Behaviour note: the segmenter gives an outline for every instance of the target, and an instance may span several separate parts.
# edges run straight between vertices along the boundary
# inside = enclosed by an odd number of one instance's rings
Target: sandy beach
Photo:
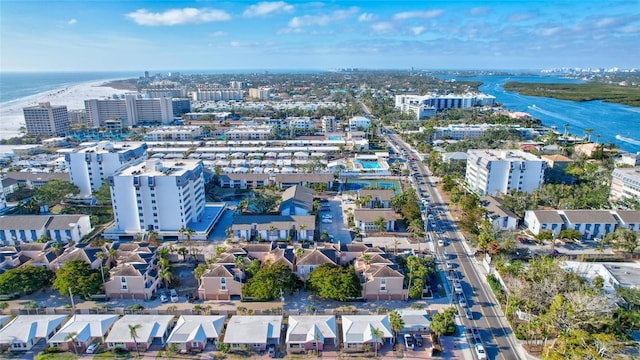
[[[95,98],[102,98],[117,94],[131,93],[131,91],[102,86],[111,80],[103,80],[80,84],[68,87],[53,90],[48,92],[35,95],[17,101],[8,106],[3,106],[0,110],[0,139],[5,139],[21,135],[20,134],[19,128],[25,125],[22,108],[35,105],[41,102],[49,102],[53,105],[66,105],[68,110],[80,109],[84,109],[84,100]]]

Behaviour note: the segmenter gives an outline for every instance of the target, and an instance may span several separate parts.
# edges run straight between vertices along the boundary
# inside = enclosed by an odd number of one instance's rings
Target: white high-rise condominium
[[[96,127],[103,126],[106,120],[126,120],[126,126],[132,126],[142,123],[154,123],[169,124],[173,119],[173,104],[171,98],[141,98],[134,94],[128,94],[121,98],[95,99],[85,100],[85,109],[89,126]]]
[[[44,102],[34,106],[23,108],[23,112],[27,130],[27,133],[31,135],[42,135],[65,136],[70,132],[70,127],[69,118],[66,106],[57,105],[52,105],[48,102]]]
[[[543,183],[546,164],[543,160],[532,154],[519,150],[468,150],[468,155],[465,180],[471,190],[481,195],[492,195],[496,193],[506,193],[512,189],[529,193],[536,189]]]
[[[631,168],[616,168],[612,174],[612,180],[610,194],[610,201],[620,201],[629,200],[640,201],[640,167],[633,167]]]
[[[140,159],[146,158],[146,153],[147,145],[144,143],[140,144],[130,143],[113,143],[106,141],[76,149],[72,152],[65,154],[65,159],[68,164],[71,182],[80,188],[80,196],[86,196],[91,195],[93,190],[99,189],[107,178],[112,175],[120,168],[127,164],[131,164]]]
[[[6,207],[7,206],[6,199],[4,192],[4,189],[2,183],[2,179],[0,176],[0,209],[2,209]]]
[[[161,232],[177,232],[181,227],[189,228],[189,223],[202,221],[205,203],[203,166],[201,160],[171,160],[149,159],[121,169],[109,178],[115,221],[115,232],[138,233],[150,230]]]

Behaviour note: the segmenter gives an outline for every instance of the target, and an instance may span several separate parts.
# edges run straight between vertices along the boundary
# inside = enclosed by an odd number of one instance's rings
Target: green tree
[[[440,335],[452,335],[455,331],[455,327],[454,318],[457,312],[457,310],[453,307],[449,307],[442,312],[433,315],[431,323],[431,329],[435,334]]]
[[[380,342],[384,335],[383,331],[377,328],[371,330],[371,333],[374,339],[374,353],[375,353],[374,357],[377,357],[377,352],[379,345]]]
[[[102,206],[111,206],[112,203],[111,196],[110,188],[107,182],[105,181],[99,189],[94,191],[93,194],[96,198],[96,201],[97,205]]]
[[[324,298],[342,301],[348,301],[362,296],[362,286],[353,266],[342,267],[334,264],[324,264],[314,269],[310,274],[306,284],[313,293]]]
[[[559,235],[560,240],[561,239],[567,239],[571,240],[575,239],[579,239],[583,236],[582,235],[579,230],[571,229],[562,229]]]
[[[52,207],[62,202],[68,195],[75,195],[79,193],[79,189],[77,186],[65,181],[56,180],[52,180],[37,189],[33,197],[34,204],[37,206],[41,206],[45,205]]]
[[[386,228],[386,224],[385,219],[381,216],[374,221],[374,227],[375,231],[380,232],[384,231]]]
[[[178,254],[182,256],[184,261],[185,259],[186,261],[186,256],[189,252],[189,251],[186,247],[182,247],[177,250]]]
[[[72,293],[89,299],[90,295],[101,293],[102,291],[102,284],[100,274],[98,270],[91,269],[90,265],[81,260],[73,260],[64,264],[61,268],[56,271],[53,286],[60,294],[65,296],[69,294],[69,289],[71,289]]]
[[[394,310],[389,313],[389,320],[391,328],[394,332],[396,338],[398,337],[399,331],[403,329],[405,325],[403,320],[401,316],[398,312],[397,310]]]
[[[257,272],[250,277],[242,289],[242,294],[244,298],[251,298],[257,301],[269,301],[281,297],[281,291],[292,294],[302,287],[302,283],[292,271],[289,267],[281,263],[271,264],[267,262],[259,268]]]
[[[4,273],[0,274],[0,294],[7,295],[11,295],[20,293],[29,294],[41,289],[50,287],[55,276],[52,271],[44,267],[27,265],[22,267],[6,270]]]
[[[70,332],[72,333],[68,333],[65,337],[65,341],[69,341],[70,340],[73,346],[74,352],[77,356],[77,347],[76,342],[77,332]]]
[[[198,280],[200,280],[206,271],[209,267],[207,264],[200,264],[194,269],[193,274],[194,272],[194,277]]]
[[[624,228],[619,227],[612,233],[607,234],[604,239],[605,243],[611,244],[615,248],[622,249],[629,254],[633,254],[640,245],[640,237],[636,231],[631,230]]]
[[[258,214],[266,214],[272,211],[276,204],[280,199],[280,195],[272,194],[266,191],[256,191],[252,200],[251,201],[251,206],[254,211]]]

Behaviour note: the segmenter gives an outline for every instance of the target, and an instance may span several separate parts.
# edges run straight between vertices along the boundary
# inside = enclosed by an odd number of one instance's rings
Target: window
[[[220,279],[221,287],[221,291],[227,291],[226,280],[226,278],[222,278]]]
[[[386,278],[381,278],[380,281],[380,290],[382,291],[386,291]]]

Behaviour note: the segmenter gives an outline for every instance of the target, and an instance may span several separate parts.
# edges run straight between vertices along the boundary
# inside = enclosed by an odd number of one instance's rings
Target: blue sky
[[[610,67],[631,68],[640,66],[640,1],[468,1],[460,0],[438,1],[266,1],[137,1],[133,0],[85,1],[57,0],[1,0],[0,5],[0,71],[180,70],[303,69],[326,69],[348,67],[398,69],[535,69],[558,67]]]

